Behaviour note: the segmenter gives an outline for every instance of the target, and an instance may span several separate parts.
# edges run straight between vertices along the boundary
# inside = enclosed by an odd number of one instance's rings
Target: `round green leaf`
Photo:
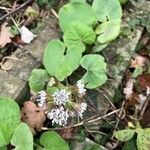
[[[82,57],[82,51],[80,48],[76,47],[71,47],[66,50],[66,48],[64,44],[59,40],[54,40],[50,41],[46,49],[44,54],[44,58],[43,62],[46,69],[51,76],[55,76],[58,80],[63,81],[67,76],[71,75],[72,72],[77,69],[80,63],[80,61]]]
[[[149,150],[150,148],[150,128],[145,128],[147,129],[137,129],[136,131],[138,135],[137,138],[137,146],[138,150]]]
[[[100,22],[106,22],[108,20],[121,19],[122,13],[121,5],[120,4],[119,0],[94,0],[94,1],[92,5],[93,8],[97,14],[97,17]]]
[[[91,55],[90,53],[89,55],[85,55],[82,59],[80,63],[82,67],[86,69],[87,71],[87,72],[83,77],[82,79],[86,85],[86,88],[92,89],[97,87],[100,86],[105,83],[107,79],[106,70],[106,64],[103,57],[99,55],[95,54]]]
[[[27,124],[23,123],[20,123],[17,128],[16,128],[14,132],[11,140],[11,144],[15,146],[15,149],[13,150],[33,150],[33,136],[30,129]]]
[[[36,92],[38,92],[44,89],[47,79],[48,81],[49,76],[46,70],[42,69],[34,69],[32,72],[32,73],[29,79],[29,83],[30,89]]]
[[[15,129],[18,125],[20,121],[20,112],[19,107],[15,101],[7,98],[0,97],[0,147],[4,146],[8,144],[9,144],[11,137]]]
[[[62,31],[65,32],[72,23],[77,21],[78,22],[82,23],[88,26],[93,27],[96,23],[97,19],[96,14],[92,8],[91,6],[86,3],[74,2],[76,3],[70,3],[66,5],[65,5],[60,9],[59,14],[59,24]]]
[[[97,42],[104,43],[108,42],[114,39],[119,35],[120,31],[121,21],[119,20],[114,20],[112,21],[108,21],[101,24],[97,27],[95,32],[99,35],[97,40],[99,41]]]
[[[69,150],[69,146],[68,145],[56,132],[52,131],[50,131],[52,132],[48,131],[44,133],[43,133],[40,139],[40,143],[44,146],[44,150]]]
[[[96,36],[96,35],[92,28],[89,27],[85,25],[78,22],[76,22],[72,24],[69,28],[70,29],[67,29],[64,35],[64,43],[65,43],[67,47],[79,47],[81,49],[85,50],[85,46],[84,43],[86,44],[90,44],[94,43]]]
[[[129,129],[123,129],[125,130],[120,130],[115,133],[115,137],[119,140],[122,141],[126,141],[130,140],[133,136],[135,132],[135,130]]]

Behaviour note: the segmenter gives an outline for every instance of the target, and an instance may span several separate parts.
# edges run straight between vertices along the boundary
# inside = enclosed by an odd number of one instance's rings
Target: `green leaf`
[[[0,147],[0,150],[7,150],[7,146],[2,146],[4,147]]]
[[[14,132],[11,140],[11,144],[15,146],[15,149],[13,150],[33,150],[33,136],[30,129],[27,124],[23,123],[20,123],[17,128],[16,128]]]
[[[69,146],[68,145],[56,132],[52,131],[48,131],[44,133],[43,133],[40,139],[40,143],[44,146],[44,150],[69,150]]]
[[[130,140],[133,136],[135,132],[134,130],[130,129],[123,129],[125,130],[120,130],[116,132],[115,131],[115,136],[118,140],[122,141],[126,141]]]
[[[92,50],[92,53],[96,53],[101,51],[105,48],[106,48],[108,44],[107,43],[101,44],[98,42],[96,42],[95,45]]]
[[[136,145],[136,143],[134,139],[133,138],[131,139],[125,143],[125,144],[122,150],[137,150]]]
[[[8,144],[9,144],[11,137],[15,129],[18,125],[20,121],[20,112],[19,107],[15,101],[11,99],[0,97],[0,147],[4,146]]]
[[[121,5],[120,4],[119,0],[94,0],[93,4],[92,5],[93,9],[96,11],[98,19],[101,22],[106,22],[108,20],[121,19],[122,13]]]
[[[66,5],[63,6],[59,11],[59,24],[62,31],[65,32],[68,28],[73,22],[79,22],[91,27],[95,26],[95,25],[97,21],[96,13],[94,11],[91,6],[86,3],[83,3],[78,2],[74,3],[70,3]]]
[[[32,72],[32,73],[29,79],[29,83],[30,89],[31,89],[36,92],[38,92],[44,89],[47,79],[48,81],[49,76],[46,70],[42,69],[34,69]]]
[[[106,70],[106,64],[103,57],[99,55],[95,54],[88,54],[90,55],[85,55],[82,59],[80,63],[82,67],[86,69],[87,71],[87,72],[83,77],[82,79],[86,85],[86,88],[92,89],[97,87],[105,83],[107,79]]]
[[[97,40],[99,41],[97,42],[104,43],[111,41],[117,37],[119,35],[120,31],[121,21],[119,20],[115,20],[111,21],[108,21],[103,23],[98,26],[97,27],[95,32],[99,35]]]
[[[136,131],[138,135],[137,138],[137,146],[138,150],[149,150],[150,146],[150,128],[145,128],[147,129],[137,129]]]
[[[94,43],[96,36],[96,35],[92,28],[89,27],[85,25],[78,22],[76,22],[72,24],[69,28],[70,29],[67,29],[64,35],[64,43],[65,43],[67,47],[79,47],[81,49],[85,50],[85,46],[84,43],[86,44],[90,44]]]
[[[73,3],[74,2],[81,2],[86,3],[86,0],[68,0]]]
[[[55,76],[58,80],[63,81],[67,76],[71,75],[71,73],[79,67],[80,61],[82,57],[82,50],[79,48],[73,47],[66,49],[65,45],[59,40],[53,40],[49,42],[44,54],[44,58],[43,62],[46,69],[51,76]],[[64,54],[65,53],[67,54]]]
[[[144,69],[140,66],[139,66],[136,68],[135,69],[132,75],[134,77],[132,78],[136,78],[138,75],[142,74],[143,70]]]

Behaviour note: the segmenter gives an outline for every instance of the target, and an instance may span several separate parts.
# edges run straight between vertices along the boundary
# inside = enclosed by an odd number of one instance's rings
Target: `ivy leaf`
[[[32,72],[32,73],[29,79],[29,83],[30,89],[31,89],[36,92],[38,92],[44,89],[46,82],[47,81],[49,76],[46,70],[42,69],[34,69]]]
[[[121,19],[122,13],[121,5],[120,4],[119,0],[94,0],[93,4],[92,5],[93,8],[97,14],[98,20],[101,22],[106,22],[108,20]]]
[[[97,87],[105,83],[107,79],[106,70],[106,64],[103,57],[99,55],[95,54],[92,55],[88,54],[90,55],[85,55],[82,59],[80,63],[82,67],[86,69],[87,71],[87,73],[83,76],[82,80],[85,82],[86,86],[86,88],[92,89]]]
[[[108,42],[114,39],[119,35],[120,31],[121,21],[119,20],[115,20],[111,21],[108,21],[103,23],[98,26],[97,27],[95,32],[99,35],[97,40],[99,41],[97,42],[104,43]]]
[[[20,123],[17,128],[16,128],[14,132],[11,140],[11,144],[15,146],[15,149],[13,150],[33,150],[33,136],[30,129],[27,124],[23,123]]]
[[[68,145],[56,132],[52,131],[48,131],[44,133],[43,133],[40,139],[40,143],[44,146],[44,150],[69,150],[69,146]]]
[[[67,47],[79,47],[81,49],[85,50],[85,46],[84,43],[86,44],[90,44],[94,43],[96,36],[96,35],[92,28],[89,27],[85,25],[78,22],[76,22],[72,24],[69,28],[70,29],[67,29],[64,35],[64,43],[65,43]]]
[[[46,69],[51,76],[55,76],[58,80],[62,81],[68,76],[75,70],[77,69],[80,63],[80,61],[82,57],[82,50],[79,48],[73,47],[66,49],[65,45],[59,40],[53,40],[51,41],[50,41],[46,49],[44,54],[44,58],[43,62]],[[67,54],[64,54],[65,53]]]
[[[59,11],[59,24],[62,31],[65,32],[72,23],[77,21],[78,22],[82,23],[88,26],[93,27],[96,23],[97,19],[96,14],[92,8],[91,6],[86,3],[74,2],[76,3],[70,3],[68,4],[63,6]]]
[[[115,131],[115,136],[118,140],[122,141],[126,141],[130,140],[133,136],[135,132],[135,130],[129,129],[123,129],[125,130],[120,130],[116,132]]]
[[[137,146],[138,150],[149,150],[150,146],[150,128],[145,128],[147,129],[137,129],[136,131],[138,135],[137,138]]]
[[[15,129],[18,125],[20,121],[20,112],[19,107],[15,101],[14,100],[2,97],[0,97],[0,115],[1,113],[0,118],[0,147],[4,146],[8,144],[9,144],[11,137]]]

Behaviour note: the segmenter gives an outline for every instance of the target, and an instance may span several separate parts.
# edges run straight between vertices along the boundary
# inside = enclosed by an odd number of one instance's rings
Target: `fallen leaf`
[[[32,33],[32,32],[28,30],[29,29],[24,26],[22,26],[20,30],[21,36],[21,38],[23,42],[28,44],[31,43],[32,40],[36,37],[38,36]]]
[[[31,129],[32,132],[33,130],[33,133],[36,133],[36,131],[41,131],[42,126],[43,128],[43,123],[45,122],[46,118],[44,113],[41,108],[37,106],[34,102],[30,101],[26,101],[24,104],[23,108],[21,110],[21,120],[26,123],[28,124]]]
[[[0,37],[0,46],[1,48],[5,46],[7,43],[11,43],[11,39],[13,36],[13,35],[10,31],[10,27],[5,26],[7,25],[7,23],[3,23],[5,24],[2,24],[1,28]]]
[[[140,66],[143,67],[144,66],[147,59],[145,57],[138,55],[133,59],[132,59],[130,68],[131,67],[132,68],[136,68]]]
[[[150,74],[142,74],[144,75],[139,75],[137,78],[138,81],[140,85],[141,89],[144,89],[142,90],[147,89],[147,87],[150,87]]]
[[[128,79],[130,80],[126,83],[126,87],[124,89],[125,98],[128,99],[129,99],[133,92],[133,83],[134,83],[133,79]]]

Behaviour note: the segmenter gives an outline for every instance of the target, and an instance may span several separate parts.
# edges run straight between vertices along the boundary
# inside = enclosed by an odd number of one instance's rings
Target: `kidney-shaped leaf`
[[[120,130],[116,132],[115,131],[115,136],[118,140],[122,141],[126,141],[130,140],[133,136],[135,132],[134,130],[130,129],[123,129],[125,130]]]
[[[44,89],[46,82],[47,81],[49,76],[46,70],[42,69],[34,69],[32,72],[32,73],[29,79],[29,83],[30,89],[36,92],[38,92]]]
[[[122,13],[121,5],[120,4],[119,0],[94,0],[93,4],[92,5],[93,9],[96,11],[98,20],[101,22],[106,22],[108,20],[121,19]]]
[[[119,20],[115,20],[111,21],[108,21],[103,23],[98,26],[97,27],[95,32],[99,35],[97,40],[99,41],[97,42],[104,43],[108,42],[114,39],[119,35],[120,31],[121,21]]]
[[[44,146],[44,150],[69,150],[69,146],[68,145],[56,132],[52,131],[48,131],[44,133],[43,133],[40,139],[40,143]]]
[[[79,48],[73,47],[66,49],[65,45],[59,40],[53,40],[51,41],[50,41],[45,51],[44,56],[44,65],[49,74],[56,77],[58,80],[62,81],[68,76],[75,70],[77,69],[80,63],[80,62],[82,55],[82,50]],[[64,54],[65,53],[67,54]]]
[[[76,46],[83,49],[84,51],[85,47],[84,43],[86,44],[90,44],[94,43],[96,36],[96,35],[92,28],[91,28],[86,25],[82,24],[78,22],[76,22],[72,24],[69,28],[70,29],[67,29],[64,35],[64,43],[65,43],[67,47],[76,47]]]
[[[11,140],[11,144],[15,146],[15,149],[13,150],[33,150],[33,136],[30,129],[27,124],[23,123],[20,123],[17,128],[16,128],[14,132]]]
[[[86,3],[74,2],[76,3],[70,3],[66,5],[65,5],[60,9],[59,14],[59,24],[62,31],[65,32],[72,23],[77,21],[78,22],[82,23],[88,26],[92,26],[91,27],[95,25],[97,20],[96,14],[94,10],[93,10],[91,6]]]
[[[147,129],[137,129],[137,135],[138,133],[137,140],[137,146],[138,150],[149,150],[150,148],[150,128],[145,128]]]
[[[106,82],[107,78],[106,71],[106,66],[107,66],[105,62],[103,57],[99,55],[95,54],[91,55],[90,53],[89,55],[85,55],[82,59],[80,63],[82,67],[86,69],[87,71],[85,75],[84,75],[82,79],[86,85],[86,88],[93,89],[91,88],[95,88],[102,85],[102,84]]]
[[[15,129],[18,125],[20,121],[20,112],[19,107],[15,101],[7,98],[0,97],[0,147],[7,145],[10,141],[12,135]]]

